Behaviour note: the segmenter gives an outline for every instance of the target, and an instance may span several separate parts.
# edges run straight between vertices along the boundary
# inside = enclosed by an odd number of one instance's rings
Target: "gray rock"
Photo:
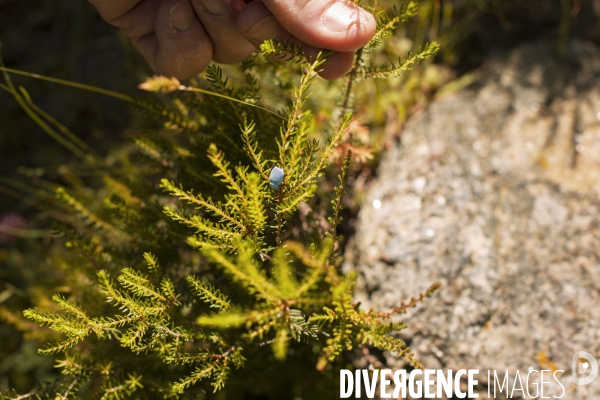
[[[481,69],[477,86],[433,101],[427,109],[409,119],[401,135],[401,142],[384,156],[377,177],[367,192],[367,202],[358,216],[357,234],[348,247],[345,268],[359,272],[355,296],[368,308],[389,309],[439,281],[443,285],[437,293],[403,317],[410,327],[401,334],[409,342],[418,359],[429,368],[466,368],[488,370],[519,372],[523,377],[530,368],[563,370],[559,377],[567,392],[563,399],[600,399],[600,377],[587,386],[573,385],[571,359],[575,351],[586,351],[600,358],[600,49],[589,43],[572,42],[563,61],[555,58],[552,44],[540,43],[522,45],[508,54],[492,57]],[[559,396],[562,390],[556,384],[543,395]],[[387,353],[389,366],[399,367],[403,364]],[[485,393],[487,398],[486,379],[481,379]]]

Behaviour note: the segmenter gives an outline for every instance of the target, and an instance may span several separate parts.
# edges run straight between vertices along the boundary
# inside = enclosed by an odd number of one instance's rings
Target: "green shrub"
[[[290,43],[268,42],[227,79],[220,67],[211,66],[202,78],[185,85],[172,78],[152,77],[140,88],[165,95],[139,98],[103,91],[131,103],[149,118],[147,124],[128,146],[117,149],[108,157],[101,157],[33,103],[24,89],[13,86],[4,68],[6,83],[2,85],[41,127],[80,159],[81,164],[103,179],[96,190],[72,175],[71,185],[55,189],[56,199],[74,218],[54,226],[63,237],[72,257],[60,265],[68,289],[52,297],[53,303],[26,310],[25,318],[51,329],[44,334],[51,343],[38,352],[56,356],[62,379],[24,395],[37,398],[49,394],[62,398],[238,398],[256,394],[272,398],[332,398],[337,396],[336,370],[349,362],[342,355],[362,345],[391,351],[420,367],[404,342],[391,334],[406,327],[392,318],[435,290],[435,286],[420,298],[388,312],[365,311],[352,301],[354,275],[341,273],[340,237],[338,231],[352,152],[345,153],[326,219],[317,215],[310,204],[318,189],[317,182],[341,147],[352,119],[350,108],[352,87],[359,79],[396,77],[415,63],[436,53],[438,45],[433,42],[403,61],[367,65],[366,53],[376,48],[402,22],[417,13],[415,3],[378,14],[377,34],[369,44],[357,52],[355,64],[330,120],[316,119],[314,110],[324,106],[322,100],[311,100],[311,87],[328,54],[323,52],[314,62],[305,62],[300,50]],[[272,63],[268,57],[290,57],[299,62],[294,66]],[[25,329],[37,330],[4,310],[4,316]],[[286,108],[271,111],[282,98],[288,98]],[[8,398],[27,398],[6,392]]]

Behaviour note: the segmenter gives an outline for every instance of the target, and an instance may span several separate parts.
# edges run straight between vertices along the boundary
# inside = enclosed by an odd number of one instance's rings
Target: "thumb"
[[[375,33],[376,23],[372,14],[358,6],[349,0],[263,0],[264,5],[270,10],[282,27],[303,42],[314,47],[343,52],[354,51],[368,43]]]

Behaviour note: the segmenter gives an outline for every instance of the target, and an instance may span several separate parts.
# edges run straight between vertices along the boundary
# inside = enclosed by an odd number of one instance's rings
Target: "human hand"
[[[97,9],[104,20],[120,29],[131,41],[157,73],[184,79],[194,77],[206,68],[211,61],[222,63],[236,63],[249,56],[266,39],[292,40],[301,44],[307,57],[314,57],[322,49],[336,51],[328,59],[320,75],[327,79],[336,79],[347,73],[352,67],[354,51],[367,43],[374,35],[376,24],[372,15],[348,0],[146,0],[89,0]]]

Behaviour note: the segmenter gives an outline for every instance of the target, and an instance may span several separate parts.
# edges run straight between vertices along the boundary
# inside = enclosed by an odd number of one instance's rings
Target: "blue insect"
[[[278,167],[274,166],[271,171],[269,177],[269,184],[270,188],[274,190],[278,190],[283,180],[285,175],[283,169],[282,169]]]

